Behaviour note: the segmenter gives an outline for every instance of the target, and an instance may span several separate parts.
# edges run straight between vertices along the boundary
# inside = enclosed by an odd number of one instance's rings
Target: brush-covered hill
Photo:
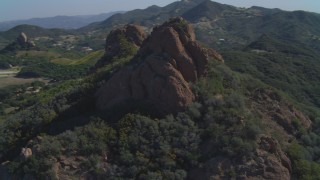
[[[265,9],[254,7],[246,9],[233,7],[213,2],[208,0],[183,15],[186,19],[194,23],[196,32],[199,37],[199,40],[214,47],[225,48],[239,48],[257,39],[263,34],[267,34],[279,38],[291,41],[296,41],[306,43],[319,49],[319,42],[316,42],[319,36],[319,29],[320,15],[315,13],[300,11],[295,11],[291,12],[287,11],[283,11],[276,9]]]
[[[211,1],[205,0],[195,7],[185,12],[182,16],[192,22],[197,21],[201,19],[208,19],[213,20],[221,16],[223,12],[232,11],[237,11],[235,7],[222,4]]]
[[[181,16],[193,24],[199,41],[217,49],[222,49],[227,48],[238,49],[257,39],[263,34],[272,35],[278,38],[306,43],[319,49],[319,27],[320,15],[315,13],[300,11],[285,11],[278,9],[269,9],[255,6],[250,8],[240,8],[224,4],[217,3],[209,0],[190,0],[186,1],[182,0],[173,3],[163,7],[152,6],[148,8],[135,10],[120,14],[114,15],[104,21],[91,24],[80,29],[80,32],[88,32],[92,33],[92,38],[97,42],[101,42],[102,37],[106,36],[109,31],[120,26],[130,23],[140,24],[146,29],[151,30],[153,26],[161,24],[171,17]]]
[[[193,8],[205,0],[181,0],[172,3],[163,7],[155,6],[151,6],[145,9],[138,9],[130,11],[120,14],[116,14],[105,20],[101,22],[97,22],[81,28],[80,27],[79,32],[84,33],[88,33],[92,34],[91,39],[100,44],[103,45],[103,41],[100,40],[107,36],[110,31],[114,29],[119,28],[127,24],[138,24],[142,26],[150,33],[155,25],[159,25],[170,19],[172,17],[182,16],[185,12]]]
[[[74,34],[74,32],[69,31],[61,29],[48,29],[37,26],[31,25],[18,25],[6,31],[0,32],[0,40],[1,38],[0,45],[0,49],[2,49],[13,41],[23,32],[28,35],[28,37],[32,38],[41,37],[48,37],[52,38],[57,37],[63,35]]]
[[[130,25],[114,31],[108,36],[106,42],[112,42],[122,46],[109,48],[107,44],[105,53],[93,72],[85,78],[70,80],[49,88],[33,97],[36,103],[0,121],[0,157],[1,161],[0,178],[70,179],[74,178],[91,179],[115,178],[148,179],[209,179],[213,177],[219,179],[245,178],[272,179],[315,178],[319,177],[318,150],[318,120],[312,120],[279,91],[250,76],[234,72],[224,64],[224,59],[217,51],[201,46],[197,41],[192,27],[183,18],[175,18],[155,28],[151,34],[146,38],[140,26]]]
[[[254,77],[258,78],[262,81],[285,92],[302,107],[314,109],[315,111],[319,112],[319,97],[319,87],[318,83],[319,79],[319,66],[320,68],[319,60],[320,54],[313,48],[303,43],[285,40],[270,36],[263,35],[259,38],[250,44],[242,50],[227,50],[222,53],[224,56],[227,64],[233,69],[240,72],[252,75]]]
[[[48,36],[52,37],[53,36],[62,35],[66,34],[67,30],[59,29],[48,29],[37,26],[31,25],[18,25],[20,26],[16,26],[7,31],[1,32],[0,33],[1,36],[7,39],[11,40],[17,37],[21,32],[25,32],[27,34],[31,37],[44,36]]]
[[[177,1],[173,3],[163,7],[155,6],[151,6],[145,9],[138,9],[134,10],[121,14],[116,14],[105,20],[105,21],[94,23],[80,29],[80,30],[85,31],[100,30],[113,28],[115,26],[122,26],[129,23],[136,23],[140,24],[144,26],[151,27],[157,24],[160,24],[172,17],[181,16],[185,12],[191,9],[205,0],[180,0],[182,1]]]

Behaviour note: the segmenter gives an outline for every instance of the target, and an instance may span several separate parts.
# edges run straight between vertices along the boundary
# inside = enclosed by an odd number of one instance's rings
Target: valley
[[[10,69],[4,70],[0,70],[0,88],[1,88],[12,85],[18,84],[22,84],[25,82],[21,79],[13,77],[16,76],[19,71],[19,68],[15,68],[17,69]]]
[[[11,71],[0,71],[0,89],[8,86],[17,85],[21,85],[34,82],[35,81],[49,82],[49,80],[46,80],[42,78],[19,78],[14,76],[18,73],[17,72]]]

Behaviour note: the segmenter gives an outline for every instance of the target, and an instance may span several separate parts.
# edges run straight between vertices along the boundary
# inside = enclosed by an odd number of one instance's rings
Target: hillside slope
[[[319,49],[319,43],[320,15],[315,13],[300,11],[295,11],[291,12],[278,10],[267,9],[263,9],[255,7],[246,9],[242,9],[216,3],[208,0],[204,2],[197,7],[184,14],[184,17],[189,20],[194,24],[199,40],[219,49],[224,48],[236,48],[238,49],[255,40],[263,34],[271,35],[277,38],[304,43],[317,49]],[[222,39],[224,41],[218,41]]]
[[[211,49],[201,47],[195,40],[193,29],[182,18],[175,18],[154,29],[150,36],[143,41],[139,49],[130,38],[135,37],[136,31],[118,39],[128,48],[132,47],[134,51],[117,52],[122,55],[106,56],[109,60],[84,79],[66,81],[37,95],[38,103],[15,114],[2,121],[0,128],[1,172],[0,177],[25,178],[81,178],[85,179],[116,178],[150,179],[159,178],[195,179],[228,178],[288,179],[309,176],[318,177],[318,173],[310,173],[314,169],[300,170],[302,164],[310,165],[317,170],[320,166],[311,160],[317,160],[317,153],[310,156],[304,155],[319,147],[316,141],[307,150],[296,142],[307,143],[307,141],[299,141],[299,136],[311,137],[308,132],[316,132],[308,116],[305,115],[287,99],[272,88],[251,77],[234,72],[224,65],[220,55]],[[125,98],[116,95],[128,92],[130,95]],[[173,111],[162,111],[170,105]],[[111,54],[112,49],[106,48],[106,53]],[[157,41],[160,39],[170,39],[170,41]],[[112,101],[106,100],[105,96],[111,97]],[[315,133],[311,138],[320,138]],[[164,99],[168,94],[170,99]]]

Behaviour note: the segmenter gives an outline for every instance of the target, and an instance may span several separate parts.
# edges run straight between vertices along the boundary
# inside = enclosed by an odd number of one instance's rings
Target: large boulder
[[[142,44],[140,49],[132,61],[132,65],[123,68],[118,72],[104,85],[100,88],[96,94],[96,104],[99,110],[103,110],[118,104],[123,103],[127,100],[134,100],[150,104],[154,107],[161,113],[174,113],[183,110],[192,103],[195,97],[190,87],[189,82],[195,82],[200,77],[206,75],[206,67],[210,59],[223,60],[221,56],[213,50],[201,47],[196,41],[193,29],[186,21],[181,18],[174,18],[160,26],[154,28],[153,32]]]
[[[22,148],[20,155],[22,159],[26,159],[32,156],[32,150],[29,148]]]
[[[17,37],[17,41],[20,45],[24,46],[28,41],[27,35],[23,32],[21,32],[21,34]]]
[[[29,41],[27,36],[24,32],[20,32],[22,33],[17,37],[17,42],[20,47],[25,48],[32,48],[36,46],[34,42],[33,41]]]

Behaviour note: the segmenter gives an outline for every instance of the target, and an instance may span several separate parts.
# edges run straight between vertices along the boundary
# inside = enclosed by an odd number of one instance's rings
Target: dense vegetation
[[[10,173],[23,175],[28,174],[40,178],[50,177],[54,178],[56,174],[51,170],[55,163],[50,159],[62,157],[70,158],[75,157],[86,157],[72,163],[79,168],[94,177],[127,178],[139,178],[143,179],[158,178],[172,178],[183,179],[187,177],[190,170],[199,167],[208,159],[219,156],[226,156],[236,159],[242,157],[253,158],[256,146],[255,137],[263,132],[264,128],[255,115],[250,112],[247,105],[249,101],[247,93],[258,87],[266,87],[262,83],[251,78],[233,72],[224,65],[212,63],[207,77],[194,84],[194,91],[199,99],[187,111],[174,115],[169,115],[163,118],[156,118],[136,112],[114,117],[107,117],[101,116],[93,109],[87,109],[93,101],[92,93],[105,77],[110,77],[108,73],[114,65],[110,65],[98,74],[90,76],[83,81],[69,81],[51,88],[37,95],[38,101],[36,105],[26,109],[12,116],[1,125],[0,149],[3,154],[2,159],[15,156],[22,144],[32,147],[39,144],[41,148],[35,155],[27,159],[16,159],[9,164]],[[318,159],[318,130],[316,129],[311,134],[302,134],[301,138],[308,148],[295,143],[288,147],[288,153],[294,161],[294,173],[297,178],[318,178],[317,170],[320,165],[309,160]],[[71,176],[79,177],[81,174],[71,171],[65,173]],[[38,135],[40,139],[26,143],[30,138]],[[246,119],[247,123],[243,126],[239,125],[241,118]],[[234,177],[234,172],[230,172],[229,178]]]
[[[48,62],[43,62],[31,66],[25,67],[24,66],[18,74],[18,77],[27,77],[25,78],[32,77],[45,77],[56,80],[63,80],[79,78],[85,75],[88,71],[88,66],[86,65],[61,65]]]
[[[245,113],[245,98],[242,93],[247,88],[239,81],[249,81],[234,74],[222,64],[213,64],[208,79],[204,79],[194,86],[200,101],[191,106],[188,111],[174,115],[169,115],[163,118],[148,117],[137,112],[125,114],[118,120],[111,116],[107,118],[103,116],[99,117],[99,113],[88,109],[84,113],[81,109],[89,107],[93,97],[89,94],[93,90],[89,83],[69,82],[64,88],[60,87],[53,88],[38,97],[48,99],[45,101],[41,100],[37,105],[14,115],[2,124],[1,133],[1,152],[6,154],[23,144],[31,137],[41,134],[40,151],[30,159],[22,160],[17,159],[10,164],[10,171],[15,174],[31,174],[39,178],[54,176],[51,158],[62,156],[70,157],[77,156],[83,156],[87,158],[77,163],[82,170],[89,170],[90,174],[96,177],[148,178],[174,178],[181,179],[186,178],[189,170],[197,167],[208,159],[220,155],[227,155],[232,157],[245,156],[251,157],[255,146],[254,137],[260,133],[259,122],[255,120],[253,115]],[[247,125],[239,126],[238,121],[241,116],[248,119]],[[74,129],[72,127],[89,122],[91,123]],[[108,164],[105,163],[103,157],[105,153],[108,157]],[[217,99],[217,95],[223,95],[224,99]],[[56,95],[54,89],[61,92]],[[235,89],[242,89],[236,93]],[[73,176],[80,176],[76,172]],[[107,166],[107,172],[103,167]],[[250,83],[251,87],[256,85]],[[211,153],[202,153],[206,151]],[[205,144],[206,148],[202,149]]]
[[[10,65],[23,67],[19,75],[23,77],[46,77],[60,82],[48,85],[39,82],[0,89],[0,162],[9,161],[6,165],[10,173],[22,177],[34,177],[38,179],[57,179],[56,165],[61,164],[60,173],[67,177],[95,179],[185,179],[191,176],[192,172],[201,169],[211,169],[211,161],[218,157],[227,159],[235,165],[260,159],[256,152],[260,147],[258,140],[260,135],[267,134],[279,142],[279,146],[289,156],[292,163],[292,179],[320,179],[320,172],[320,96],[319,33],[319,15],[300,11],[291,13],[254,7],[247,9],[237,9],[207,1],[201,4],[202,1],[180,1],[162,8],[153,6],[144,10],[137,10],[121,15],[117,15],[103,22],[93,24],[79,31],[88,33],[97,30],[93,37],[81,35],[77,42],[79,46],[72,50],[47,46],[57,41],[59,35],[64,35],[66,31],[40,29],[36,27],[24,27],[34,35],[32,29],[39,30],[41,35],[57,38],[44,43],[41,52],[24,51],[0,55],[0,69],[7,69]],[[120,36],[122,46],[119,55],[107,60],[106,65],[93,73],[87,74],[90,67],[103,55],[103,51],[96,51],[88,54],[77,52],[81,46],[98,46],[105,32],[119,23],[139,22],[147,26],[164,21],[168,17],[182,14],[193,21],[201,41],[209,46],[220,48],[226,64],[210,61],[207,76],[191,85],[197,100],[183,112],[159,116],[143,104],[132,102],[101,112],[95,109],[95,92],[122,66],[127,65],[138,49]],[[299,109],[312,120],[312,126],[307,130],[298,119],[292,119],[292,132],[282,127],[280,122],[266,122],[262,109],[255,102],[255,91],[271,90],[276,96]],[[33,155],[27,159],[19,155],[22,147],[32,148]],[[240,171],[232,168],[225,172],[225,179],[236,178]],[[12,39],[23,27],[17,27],[7,32]],[[289,139],[275,129],[272,123],[285,132]],[[218,21],[214,21],[213,27],[206,27],[218,16],[224,16]],[[279,102],[271,101],[271,106],[278,106]],[[39,93],[30,93],[30,90],[40,89]]]
[[[7,111],[13,108],[22,109],[23,109],[32,105],[36,103],[38,99],[32,94],[36,94],[33,92],[42,88],[45,88],[45,82],[35,81],[36,82],[20,85],[14,85],[5,87],[0,89],[0,103],[1,101],[0,108],[0,116],[3,115],[10,113],[5,111],[7,110]]]
[[[272,38],[260,38],[259,40],[251,44],[243,51],[227,51],[223,52],[226,62],[232,69],[240,72],[249,74],[272,86],[281,90],[287,94],[302,108],[315,118],[319,116],[320,111],[316,107],[320,106],[320,89],[319,82],[320,78],[319,73],[320,65],[318,60],[320,55],[315,53],[315,51],[302,44],[291,42],[273,40]]]
[[[287,147],[287,152],[292,160],[294,177],[298,179],[318,179],[320,175],[318,172],[320,168],[318,161],[319,159],[320,135],[318,130],[320,113],[319,108],[320,91],[319,81],[320,79],[318,71],[320,67],[318,59],[320,57],[316,50],[317,46],[311,46],[307,44],[286,39],[276,38],[269,35],[263,35],[242,50],[228,50],[223,52],[226,64],[236,71],[250,75],[259,79],[265,83],[270,85],[282,91],[285,96],[286,96],[306,113],[314,121],[313,128],[308,131],[302,130],[300,135],[297,138],[298,140]]]

